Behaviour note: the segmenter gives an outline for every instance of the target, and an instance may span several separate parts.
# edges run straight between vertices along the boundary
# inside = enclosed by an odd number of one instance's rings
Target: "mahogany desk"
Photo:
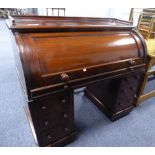
[[[32,120],[31,124],[34,128],[34,132],[39,146],[58,146],[65,145],[75,137],[76,133],[74,125],[74,89],[86,86],[85,95],[95,104],[113,121],[118,119],[128,114],[134,106],[134,102],[138,93],[141,76],[145,70],[146,52],[145,42],[141,36],[132,25],[130,22],[115,19],[103,18],[69,17],[57,17],[35,16],[13,16],[7,20],[7,24],[12,33],[14,48],[15,58],[17,65],[17,69],[18,73],[28,105],[29,115]]]

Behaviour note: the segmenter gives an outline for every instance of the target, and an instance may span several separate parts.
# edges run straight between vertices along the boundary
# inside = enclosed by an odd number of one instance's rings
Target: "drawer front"
[[[55,94],[51,95],[41,99],[37,104],[37,114],[38,125],[39,131],[50,128],[52,128],[52,127],[62,123],[63,121],[68,122],[66,121],[70,122],[70,120],[73,124],[74,111],[73,98],[73,92],[71,93],[67,93],[63,92],[65,93]]]
[[[41,117],[40,116],[38,120],[39,122],[39,128],[41,131],[44,130],[51,128],[54,128],[52,127],[57,126],[61,124],[65,124],[63,123],[68,124],[73,123],[73,116],[74,118],[73,113],[74,112],[65,110],[63,112],[55,113],[52,115],[48,115]]]
[[[52,143],[56,141],[61,139],[62,138],[63,138],[72,132],[73,132],[74,128],[73,126],[69,124],[69,125],[64,123],[64,124],[59,125],[52,128],[53,129],[47,130],[45,131],[40,133],[41,143],[43,143],[43,145],[47,145]]]
[[[71,111],[73,107],[73,103],[71,103],[70,97],[70,93],[60,93],[62,94],[57,94],[51,95],[41,99],[41,100],[38,101],[37,106],[37,110],[38,114],[40,117],[46,115],[54,115],[54,113],[58,113],[59,115],[59,113],[64,111],[65,113],[65,110],[70,111]]]

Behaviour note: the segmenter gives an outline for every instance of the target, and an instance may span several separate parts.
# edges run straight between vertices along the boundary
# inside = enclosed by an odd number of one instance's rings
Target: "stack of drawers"
[[[34,100],[32,104],[32,102],[29,103],[29,108],[33,119],[34,127],[37,132],[36,132],[38,139],[39,145],[41,146],[45,146],[58,140],[63,138],[72,132],[73,132],[74,128],[74,112],[73,95],[73,91],[68,91],[70,92],[64,92],[59,94],[55,94],[37,99]]]
[[[132,109],[134,105],[134,103],[137,97],[138,89],[138,85],[140,81],[140,75],[133,74],[134,75],[130,74],[132,75],[129,75],[113,79],[109,79],[102,82],[91,85],[88,86],[85,91],[85,95],[90,98],[91,101],[93,102],[113,121],[118,119],[125,115],[127,115]]]

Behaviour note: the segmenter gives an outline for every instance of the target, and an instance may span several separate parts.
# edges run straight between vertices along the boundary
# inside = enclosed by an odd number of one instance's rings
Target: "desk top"
[[[15,31],[28,30],[32,30],[32,28],[34,32],[36,28],[41,30],[44,29],[44,31],[48,29],[49,30],[58,30],[58,31],[66,29],[64,30],[68,30],[67,29],[74,31],[80,30],[84,29],[83,30],[89,29],[87,30],[97,30],[121,29],[132,29],[133,27],[132,23],[130,22],[112,18],[101,18],[83,17],[67,17],[45,16],[13,16],[8,18],[7,24],[11,30]]]

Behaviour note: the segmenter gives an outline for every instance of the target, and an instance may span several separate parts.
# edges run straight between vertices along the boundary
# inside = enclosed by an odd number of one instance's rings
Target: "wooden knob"
[[[62,73],[64,74],[61,74],[61,79],[65,82],[69,81],[69,77],[66,73]]]
[[[45,126],[48,126],[50,124],[48,123],[50,122],[46,121],[44,122]]]
[[[66,99],[61,99],[62,104],[63,103],[66,103]]]
[[[64,118],[68,118],[68,116],[65,112],[64,114]]]
[[[50,141],[52,138],[53,137],[49,134],[48,133],[47,137]]]
[[[46,106],[42,106],[42,110],[46,110],[47,109]]]
[[[68,89],[68,85],[64,85],[64,89]]]
[[[66,126],[64,129],[66,132],[69,131],[69,130]]]

